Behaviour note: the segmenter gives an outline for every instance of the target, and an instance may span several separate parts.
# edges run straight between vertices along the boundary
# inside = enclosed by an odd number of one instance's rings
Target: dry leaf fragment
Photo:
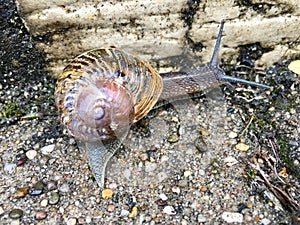
[[[300,75],[300,60],[294,60],[296,61],[292,61],[288,66],[288,69],[297,74]]]
[[[286,178],[288,178],[288,173],[287,175],[286,167],[281,168],[283,169],[277,174],[280,176]]]

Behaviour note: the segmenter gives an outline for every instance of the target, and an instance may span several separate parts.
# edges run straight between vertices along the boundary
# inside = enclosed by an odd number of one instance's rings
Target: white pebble
[[[5,164],[4,169],[4,171],[10,174],[13,173],[15,168],[16,168],[16,164]]]
[[[169,160],[169,157],[165,155],[164,154],[161,158],[161,162],[164,162]]]
[[[59,188],[59,192],[60,191],[64,193],[66,193],[70,191],[70,188],[68,184],[67,183],[63,183]]]
[[[152,163],[147,161],[145,163],[145,172],[150,172],[154,171],[157,167],[157,164],[156,163]]]
[[[165,201],[169,198],[163,193],[159,195],[159,196],[161,200]]]
[[[180,194],[180,188],[176,186],[175,186],[173,187],[172,188],[172,192],[179,194]]]
[[[60,208],[59,206],[59,212],[62,214],[64,214],[65,209],[61,206]]]
[[[11,225],[19,225],[20,224],[20,220],[18,219],[13,219],[10,224]]]
[[[121,211],[121,215],[122,217],[126,217],[131,213],[127,210],[122,209]]]
[[[230,157],[226,157],[224,160],[224,162],[227,166],[231,166],[234,165],[238,163],[237,159],[232,156],[228,156]]]
[[[117,184],[115,183],[110,183],[108,187],[110,188],[108,189],[116,189],[117,188]]]
[[[184,219],[181,221],[181,225],[188,225],[188,221]]]
[[[199,223],[203,223],[206,222],[206,217],[205,217],[201,214],[199,215],[198,215],[197,219]]]
[[[77,221],[76,218],[69,218],[66,223],[68,225],[76,225]]]
[[[236,132],[230,131],[228,135],[230,139],[231,138],[232,139],[237,137],[238,135]]]
[[[243,215],[239,213],[229,212],[224,212],[222,215],[222,219],[228,223],[233,223],[237,222],[238,223],[242,223],[243,221]]]
[[[43,199],[40,204],[41,204],[42,207],[46,207],[48,204],[48,200],[47,199]]]
[[[26,157],[31,160],[35,158],[37,154],[37,151],[33,150],[30,150],[26,152]]]
[[[238,143],[235,147],[235,149],[240,151],[243,152],[247,152],[247,150],[251,147],[249,145],[242,143]]]
[[[193,173],[190,171],[185,171],[184,174],[185,177],[187,177],[191,175]]]
[[[168,174],[164,172],[161,172],[157,174],[157,179],[158,183],[164,182],[162,181],[168,178]]]
[[[170,206],[166,206],[165,208],[164,206],[163,212],[169,215],[175,215],[176,213],[175,209],[173,208],[175,207]]]
[[[128,179],[130,179],[131,174],[131,170],[130,169],[126,169],[123,171],[123,175]]]
[[[90,216],[86,216],[85,221],[87,222],[85,223],[89,223],[88,224],[92,222],[92,220]]]
[[[47,155],[51,153],[54,149],[55,148],[55,144],[50,144],[52,145],[45,146],[40,149],[42,153],[42,154]]]
[[[269,219],[265,218],[261,220],[261,224],[265,225],[269,225],[271,222]]]
[[[205,171],[201,169],[198,171],[198,172],[200,176],[204,176],[205,175]]]

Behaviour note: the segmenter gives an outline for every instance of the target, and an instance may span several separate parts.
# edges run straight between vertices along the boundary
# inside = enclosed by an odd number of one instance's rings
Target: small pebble
[[[37,151],[35,150],[30,150],[26,152],[26,157],[31,160],[33,160],[37,155]]]
[[[155,202],[160,206],[164,206],[168,203],[167,202],[160,199]]]
[[[180,194],[180,188],[176,186],[175,186],[173,187],[172,188],[172,192],[179,194]]]
[[[179,121],[178,117],[173,116],[171,119],[172,122],[174,122],[178,123]]]
[[[243,214],[232,212],[223,212],[222,217],[222,219],[228,223],[242,223],[243,221]]]
[[[146,161],[145,164],[145,172],[151,172],[155,170],[157,168],[157,164],[153,162]]]
[[[138,208],[136,206],[134,207],[133,207],[131,212],[128,216],[129,218],[133,218],[137,216],[138,212]]]
[[[143,153],[138,157],[143,161],[149,160],[148,159],[148,154],[147,153]]]
[[[178,186],[182,187],[186,187],[187,185],[187,180],[185,179],[181,179],[183,180],[179,180]]]
[[[112,204],[109,204],[107,207],[107,211],[109,212],[113,212],[115,208],[116,207]]]
[[[78,219],[78,223],[81,224],[85,224],[86,222],[85,223],[85,218],[83,217],[79,217]]]
[[[46,207],[48,204],[48,200],[47,199],[43,199],[40,204],[42,207]]]
[[[205,128],[200,128],[199,130],[202,136],[206,136],[210,135],[209,131]]]
[[[185,171],[184,174],[185,177],[191,176],[192,172],[190,171]]]
[[[173,133],[168,137],[167,141],[171,143],[174,143],[178,141],[179,139],[179,135],[177,133]]]
[[[232,199],[230,197],[230,195],[231,194],[227,193],[225,194],[223,199],[226,200]]]
[[[10,224],[11,225],[20,225],[20,219],[13,219]]]
[[[52,181],[48,182],[47,186],[47,190],[50,191],[57,189],[57,183],[55,181]]]
[[[181,222],[181,225],[188,225],[189,224],[187,220],[183,219]]]
[[[16,166],[20,166],[26,163],[27,159],[25,158],[21,158],[23,159],[19,159],[16,164]]]
[[[200,153],[203,153],[207,151],[208,149],[206,142],[203,140],[202,136],[197,137],[194,141],[194,144],[197,149]]]
[[[163,193],[159,195],[159,196],[161,200],[165,201],[169,198]]]
[[[275,107],[271,107],[267,110],[271,112],[275,110]]]
[[[60,196],[58,192],[55,192],[51,193],[49,200],[49,204],[52,205],[54,205],[58,203],[60,198]]]
[[[50,144],[52,145],[45,146],[40,149],[41,153],[45,155],[49,155],[54,149],[55,148],[55,144]]]
[[[236,145],[235,148],[237,150],[244,152],[245,152],[251,147],[249,145],[242,143],[240,143]]]
[[[67,225],[76,225],[77,221],[77,219],[75,218],[69,218],[66,222]]]
[[[5,212],[3,208],[3,207],[0,206],[0,216]]]
[[[207,187],[206,186],[202,186],[200,190],[202,191],[200,192],[206,192],[207,191]]]
[[[117,184],[115,183],[110,183],[109,185],[109,189],[113,189],[112,190],[117,188]]]
[[[102,192],[102,197],[107,200],[111,198],[112,198],[113,194],[114,194],[113,190],[109,189],[104,189]]]
[[[201,169],[198,171],[198,172],[200,176],[204,176],[205,175],[205,171]]]
[[[46,218],[47,217],[47,213],[44,211],[41,211],[37,212],[36,216],[35,216],[37,220],[42,220]]]
[[[197,218],[197,219],[199,223],[203,223],[206,222],[206,217],[205,217],[201,214],[199,214]]]
[[[14,209],[9,213],[9,217],[12,219],[16,219],[20,218],[23,214],[23,211],[20,209]]]
[[[17,165],[15,164],[5,164],[4,167],[4,171],[10,174],[12,174],[14,171]]]
[[[92,222],[92,218],[90,216],[86,216],[85,220],[87,224],[88,222],[88,224]]]
[[[236,132],[230,131],[228,135],[230,139],[231,138],[232,139],[237,137],[238,135]]]
[[[150,148],[151,149],[149,150],[153,152],[154,150],[154,152],[157,151],[158,148],[154,145],[153,144]]]
[[[30,189],[29,194],[33,196],[37,196],[42,194],[44,189],[45,185],[42,181],[38,181],[37,184],[36,182],[32,189]]]
[[[122,217],[126,217],[131,213],[127,210],[122,209],[121,211],[121,215]]]
[[[14,196],[16,198],[20,198],[24,197],[28,194],[29,190],[29,187],[21,187],[23,188],[18,188],[15,193]]]
[[[68,183],[64,183],[59,187],[59,191],[65,193],[69,193],[70,192],[70,188]]]
[[[228,166],[232,166],[238,163],[237,159],[235,157],[231,156],[228,157],[227,156],[224,160],[224,163]]]
[[[265,218],[261,220],[261,224],[263,225],[267,225],[271,224],[271,221],[269,219]]]
[[[175,215],[176,213],[176,212],[173,206],[166,206],[165,208],[164,206],[163,212],[169,215]]]
[[[164,181],[164,180],[168,178],[168,174],[162,171],[163,172],[158,173],[157,176],[157,181],[160,183]]]

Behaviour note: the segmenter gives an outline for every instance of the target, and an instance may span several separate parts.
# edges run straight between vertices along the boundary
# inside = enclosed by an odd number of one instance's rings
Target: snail
[[[106,164],[125,139],[131,125],[142,118],[159,102],[164,100],[171,101],[182,98],[191,94],[215,87],[224,83],[234,82],[266,88],[270,88],[269,86],[237,78],[226,76],[218,64],[218,55],[224,23],[222,19],[212,58],[209,64],[187,73],[183,72],[172,72],[159,75],[148,63],[117,48],[101,48],[88,51],[78,56],[68,65],[58,77],[55,93],[55,99],[61,122],[71,135],[75,138],[80,149],[85,150],[89,163],[90,167],[99,186],[103,189]]]

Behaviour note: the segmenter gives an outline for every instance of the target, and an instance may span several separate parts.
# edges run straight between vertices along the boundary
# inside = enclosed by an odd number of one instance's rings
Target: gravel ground
[[[104,193],[98,188],[84,156],[77,148],[75,140],[65,135],[58,121],[53,96],[55,81],[51,79],[43,69],[46,63],[42,54],[35,49],[34,43],[18,16],[13,1],[0,1],[1,30],[0,45],[1,62],[0,77],[0,157],[2,177],[0,181],[0,224],[183,224],[295,224],[299,223],[299,208],[300,103],[299,76],[288,71],[287,66],[288,62],[281,62],[265,70],[248,67],[250,62],[256,58],[264,50],[256,46],[244,46],[241,56],[242,66],[228,66],[224,69],[242,78],[256,77],[261,82],[268,83],[275,87],[273,91],[267,91],[242,87],[234,89],[226,87],[218,88],[197,99],[165,106],[154,111],[144,119],[132,127],[124,147],[112,158],[107,169],[106,186],[110,190]]]

